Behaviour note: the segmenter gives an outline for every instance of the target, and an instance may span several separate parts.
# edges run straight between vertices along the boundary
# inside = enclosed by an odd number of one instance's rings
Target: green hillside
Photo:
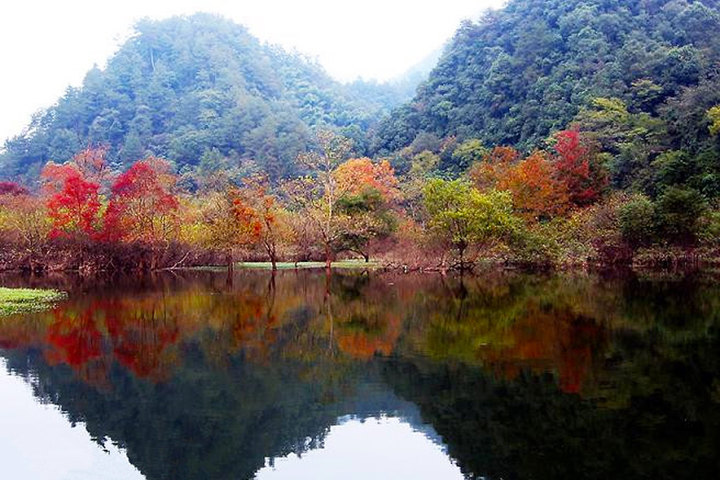
[[[478,138],[488,145],[513,145],[527,151],[542,146],[552,132],[566,128],[583,108],[591,107],[596,97],[613,97],[621,100],[631,114],[646,113],[670,123],[671,146],[695,149],[709,137],[704,112],[720,102],[718,75],[720,56],[720,9],[716,0],[510,0],[504,9],[487,13],[478,23],[462,23],[437,65],[412,101],[398,108],[382,124],[374,141],[374,151],[386,154],[410,145],[419,136]],[[687,124],[687,116],[692,117],[692,125]]]
[[[149,153],[171,159],[180,171],[195,168],[215,168],[219,165],[231,165],[246,173],[262,168],[275,177],[292,175],[297,154],[306,149],[313,126],[328,125],[354,139],[358,153],[365,153],[365,133],[380,114],[407,97],[407,89],[359,81],[347,86],[332,80],[319,65],[303,57],[260,42],[240,26],[216,16],[199,14],[193,16],[159,21],[143,21],[136,25],[136,32],[109,61],[106,68],[90,70],[80,88],[70,88],[56,104],[35,118],[27,132],[8,141],[0,160],[1,177],[35,176],[46,161],[64,162],[87,145],[109,145],[109,159],[120,169]]]

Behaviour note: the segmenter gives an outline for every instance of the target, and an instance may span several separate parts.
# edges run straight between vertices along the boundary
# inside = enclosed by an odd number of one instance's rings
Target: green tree
[[[513,212],[511,195],[507,192],[490,191],[482,193],[465,180],[454,180],[432,179],[427,182],[423,191],[424,197],[424,205],[428,215],[428,225],[432,232],[456,252],[461,268],[464,268],[466,250],[473,245],[480,245],[507,238],[517,230],[519,223]]]
[[[356,194],[346,194],[338,200],[338,210],[344,214],[345,223],[342,235],[338,240],[337,251],[344,250],[361,254],[365,261],[369,263],[371,242],[376,239],[388,238],[395,229],[397,223],[392,211],[380,192],[376,188],[369,187]]]
[[[696,190],[689,188],[670,186],[665,189],[656,202],[656,208],[660,237],[668,242],[688,247],[696,245],[701,226],[701,218],[708,208],[706,199]]]
[[[709,129],[710,134],[714,136],[720,134],[720,105],[716,105],[708,110],[707,115],[708,119],[711,123]]]
[[[379,116],[402,99],[388,83],[368,89],[360,85],[344,85],[331,79],[317,64],[302,57],[262,43],[241,26],[213,15],[196,14],[159,21],[143,20],[136,25],[134,34],[108,61],[105,69],[94,68],[87,75],[81,88],[71,88],[51,107],[37,115],[28,129],[0,149],[1,176],[27,173],[50,160],[61,162],[69,160],[82,147],[91,144],[108,145],[108,163],[128,165],[150,153],[171,160],[181,172],[185,165],[195,166],[205,151],[216,147],[223,156],[255,161],[273,181],[296,174],[296,156],[307,149],[312,129],[325,126],[347,132],[364,144],[367,132]]]
[[[623,239],[633,250],[641,246],[646,245],[652,241],[654,237],[654,226],[655,209],[651,200],[647,197],[643,195],[635,195],[622,205],[619,210],[620,228]]]
[[[465,171],[474,163],[482,161],[490,152],[488,148],[484,146],[481,140],[477,139],[468,139],[459,145],[452,153],[452,157],[458,165],[458,170]]]

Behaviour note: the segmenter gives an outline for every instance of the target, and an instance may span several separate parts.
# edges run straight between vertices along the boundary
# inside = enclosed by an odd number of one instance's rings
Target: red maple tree
[[[44,189],[47,196],[46,203],[48,215],[52,221],[51,237],[70,236],[94,236],[99,230],[101,204],[99,194],[99,185],[86,179],[76,166],[69,164],[59,165],[51,163],[46,166],[41,175],[44,182]]]
[[[557,155],[555,165],[557,177],[566,186],[570,201],[577,206],[585,206],[591,204],[598,199],[606,182],[606,178],[600,166],[596,164],[592,149],[586,145],[577,130],[565,130],[557,133],[555,137],[557,141],[555,148]]]
[[[154,242],[166,240],[170,231],[174,226],[174,215],[180,205],[173,191],[177,177],[171,173],[170,165],[164,160],[154,157],[149,157],[134,164],[117,178],[111,189],[112,197],[107,210],[103,238],[107,240],[120,240]]]

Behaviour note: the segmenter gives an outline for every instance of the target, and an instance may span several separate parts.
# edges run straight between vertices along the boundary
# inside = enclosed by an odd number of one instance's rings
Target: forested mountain
[[[354,140],[357,153],[364,153],[366,130],[383,112],[407,98],[407,89],[358,81],[347,86],[332,80],[319,65],[300,56],[260,42],[239,25],[212,15],[197,14],[190,17],[137,23],[136,32],[109,61],[106,68],[90,70],[80,88],[69,88],[57,104],[35,117],[27,132],[7,142],[0,163],[3,178],[26,174],[34,178],[46,161],[65,162],[87,145],[108,145],[108,159],[121,169],[149,153],[172,160],[180,172],[196,167],[215,168],[223,164],[237,167],[245,174],[261,169],[276,177],[292,174],[296,155],[307,148],[311,128],[320,125],[333,127]]]
[[[612,98],[620,100],[614,105],[626,114],[643,114],[662,119],[670,126],[670,146],[696,149],[708,136],[705,111],[720,102],[718,74],[720,57],[720,13],[717,0],[510,0],[504,9],[488,12],[478,23],[466,22],[462,24],[436,66],[411,102],[397,109],[383,123],[374,141],[374,151],[385,154],[409,145],[421,134],[444,138],[456,135],[459,139],[478,138],[487,146],[512,145],[528,151],[541,146],[552,132],[566,128],[583,109],[593,109],[596,98]]]
[[[504,9],[488,12],[480,21],[463,23],[413,100],[403,105],[425,73],[412,74],[391,85],[360,81],[345,85],[332,80],[320,66],[302,57],[259,42],[242,27],[221,18],[205,14],[159,21],[140,21],[135,35],[110,59],[106,68],[90,70],[81,88],[72,88],[52,107],[36,116],[26,132],[8,141],[0,158],[1,177],[35,176],[47,160],[63,162],[88,145],[109,145],[108,159],[120,170],[149,153],[173,161],[179,174],[191,170],[234,169],[238,177],[262,170],[275,179],[296,174],[296,155],[311,146],[312,127],[328,126],[353,139],[355,154],[388,155],[410,145],[438,153],[443,139],[478,139],[487,147],[511,145],[527,152],[545,147],[551,133],[576,125],[613,130],[594,133],[614,160],[616,185],[631,185],[635,171],[645,169],[660,152],[679,149],[696,156],[718,145],[708,132],[707,111],[720,103],[720,11],[717,0],[510,0]],[[466,168],[451,158],[453,149],[446,149],[442,167],[458,172]]]
[[[440,260],[429,268],[446,269],[445,256],[450,251],[454,268],[464,269],[479,258],[523,265],[628,264],[634,261],[663,264],[673,248],[696,264],[695,247],[708,259],[720,259],[720,22],[719,0],[510,0],[504,9],[488,13],[478,23],[464,22],[411,102],[393,109],[408,93],[407,83],[334,82],[315,63],[258,42],[241,27],[208,14],[139,24],[136,33],[102,70],[93,69],[80,89],[72,89],[53,107],[35,118],[27,133],[7,142],[0,158],[0,175],[20,182],[0,182],[0,231],[14,243],[6,264],[36,269],[52,264],[84,268],[83,256],[50,258],[54,239],[67,238],[99,248],[95,265],[130,264],[146,270],[221,251],[230,266],[236,253],[260,255],[276,266],[278,259],[324,259],[329,269],[336,254],[384,255],[390,265]]]

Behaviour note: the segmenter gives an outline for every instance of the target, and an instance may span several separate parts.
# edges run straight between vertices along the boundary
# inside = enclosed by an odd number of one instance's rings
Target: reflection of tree
[[[370,282],[366,275],[340,277],[333,287],[337,297],[335,303],[336,330],[335,338],[341,351],[352,358],[366,360],[377,354],[387,356],[392,353],[400,334],[402,322],[402,305],[395,296],[388,293],[380,282]]]
[[[496,283],[492,278],[467,282],[467,295],[450,295],[428,288],[405,333],[397,360],[386,362],[386,379],[401,396],[419,405],[424,419],[433,425],[449,446],[449,451],[470,477],[508,478],[715,478],[720,472],[716,451],[720,443],[720,407],[715,390],[720,383],[719,297],[716,286],[610,279],[602,282],[592,277],[528,279],[521,276]],[[558,381],[543,372],[557,372]]]
[[[177,363],[176,352],[170,352],[170,346],[177,342],[179,333],[175,318],[169,316],[167,311],[153,302],[148,302],[141,308],[135,310],[124,306],[120,303],[111,303],[106,306],[105,322],[111,341],[114,355],[118,362],[129,369],[140,378],[149,378],[157,381],[167,378],[172,366]]]
[[[150,479],[219,478],[251,478],[267,459],[319,447],[326,432],[340,414],[351,413],[341,407],[343,400],[352,394],[359,370],[346,360],[327,355],[328,338],[325,320],[314,313],[321,307],[325,289],[324,280],[317,282],[311,276],[288,273],[275,285],[264,276],[239,274],[232,290],[219,281],[217,291],[190,285],[184,290],[155,292],[107,299],[90,307],[80,299],[60,311],[83,311],[107,355],[117,361],[109,373],[112,389],[97,389],[76,376],[70,369],[49,365],[26,351],[17,351],[17,369],[32,368],[42,380],[41,395],[62,406],[72,421],[84,421],[93,438],[113,438],[127,449],[129,459]],[[54,327],[53,318],[44,317],[46,330]],[[0,339],[6,335],[0,328]]]
[[[483,366],[508,378],[514,378],[525,369],[557,372],[560,385],[566,392],[579,392],[585,378],[591,371],[593,360],[603,349],[606,333],[605,328],[577,312],[583,310],[556,298],[538,297],[535,285],[523,283],[522,278],[498,283],[494,280],[482,281],[474,278],[467,281],[462,279],[456,283],[442,281],[442,288],[428,292],[422,302],[424,307],[410,325],[405,343],[407,349],[441,359],[458,361]]]
[[[395,343],[400,333],[399,326],[401,322],[399,317],[390,315],[374,315],[366,313],[362,315],[350,313],[350,317],[346,317],[340,329],[337,340],[339,348],[345,353],[356,359],[367,359],[376,354],[387,356],[391,354]]]
[[[503,346],[496,348],[491,343],[484,347],[479,355],[482,360],[510,378],[517,376],[524,368],[532,368],[536,371],[557,371],[559,384],[563,391],[570,393],[578,393],[587,375],[591,373],[593,354],[597,355],[603,349],[605,333],[604,329],[591,320],[578,317],[567,311],[542,311],[537,304],[528,303],[525,315],[517,319],[511,326],[499,333],[505,338],[497,343]]]
[[[63,310],[57,310],[53,312],[53,321],[47,329],[45,340],[47,347],[45,354],[47,360],[51,365],[66,364],[78,372],[82,378],[92,384],[99,385],[106,385],[106,363],[102,361],[103,349],[103,339],[95,321],[93,307],[78,312]]]
[[[337,414],[361,410],[351,402],[337,406],[351,398],[367,372],[380,369],[386,386],[419,406],[425,421],[431,423],[449,445],[449,451],[468,475],[487,475],[491,478],[691,478],[715,478],[720,440],[720,340],[720,296],[717,287],[693,281],[672,283],[579,276],[488,275],[457,280],[430,276],[374,275],[334,272],[332,278],[307,272],[238,272],[232,287],[225,284],[223,274],[179,273],[146,281],[142,288],[88,293],[71,299],[56,311],[0,320],[0,346],[11,349],[12,369],[37,373],[38,394],[62,406],[73,421],[85,420],[96,438],[111,437],[127,447],[130,459],[149,478],[249,478],[266,458],[317,446]]]
[[[93,439],[112,438],[126,448],[130,461],[149,479],[249,479],[263,466],[267,457],[281,457],[292,452],[301,453],[319,446],[327,430],[342,413],[337,403],[345,394],[335,390],[335,384],[320,376],[310,379],[303,377],[301,368],[293,362],[278,362],[270,366],[250,362],[235,356],[226,369],[216,369],[208,365],[197,347],[186,351],[184,366],[167,382],[157,387],[143,381],[126,370],[112,370],[112,390],[98,390],[78,379],[66,369],[49,365],[31,354],[31,363],[27,364],[26,352],[15,359],[11,358],[12,368],[24,371],[30,367],[42,380],[42,393],[62,408],[73,422],[84,421]],[[337,399],[330,403],[324,399]]]
[[[89,309],[75,315],[71,312],[58,310],[54,312],[55,320],[49,327],[47,331],[47,343],[50,348],[47,352],[47,358],[51,364],[65,363],[73,367],[79,367],[86,364],[90,361],[99,358],[102,353],[102,336],[95,323],[92,310]]]
[[[636,395],[626,407],[608,409],[574,395],[566,395],[550,376],[521,372],[511,380],[500,379],[478,367],[424,361],[410,357],[385,362],[385,379],[400,396],[418,405],[424,421],[432,424],[448,447],[448,451],[469,478],[514,479],[526,478],[545,479],[567,478],[602,479],[671,478],[675,479],[716,478],[720,470],[717,460],[717,449],[720,444],[720,408],[708,388],[718,376],[720,342],[716,339],[702,353],[706,363],[695,365],[697,345],[688,345],[683,361],[655,358],[655,370],[650,376],[642,363],[633,377],[639,383],[661,379],[652,391]],[[643,346],[636,349],[635,354],[644,355]]]

